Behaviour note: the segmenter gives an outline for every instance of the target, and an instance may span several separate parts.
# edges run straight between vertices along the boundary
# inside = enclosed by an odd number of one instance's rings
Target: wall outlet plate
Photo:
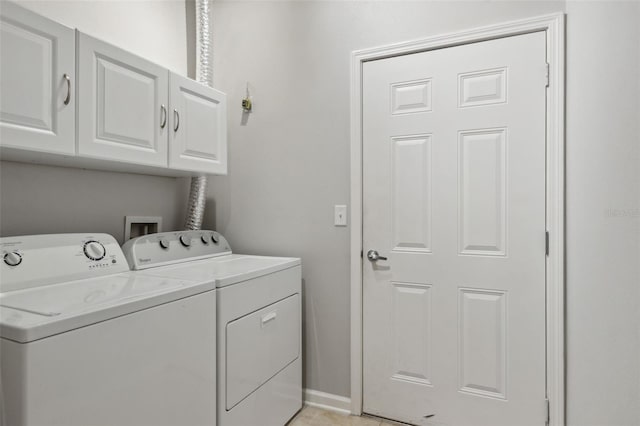
[[[125,216],[124,242],[129,240],[129,239],[144,235],[155,233],[162,232],[162,217],[156,216]]]

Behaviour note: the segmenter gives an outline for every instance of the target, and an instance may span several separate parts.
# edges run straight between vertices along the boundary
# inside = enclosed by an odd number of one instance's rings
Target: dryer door
[[[300,356],[300,294],[295,294],[273,304],[228,323],[226,327],[226,391],[226,409],[230,410],[236,405]]]

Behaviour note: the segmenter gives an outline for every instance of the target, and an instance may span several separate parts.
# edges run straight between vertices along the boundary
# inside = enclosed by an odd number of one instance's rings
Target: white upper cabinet
[[[3,160],[9,160],[159,175],[180,176],[200,174],[227,174],[226,94],[171,72],[165,68],[124,50],[52,21],[8,1],[0,0],[0,152]]]
[[[75,154],[75,43],[73,30],[8,2],[3,0],[0,11],[0,144],[4,148],[70,155]]]
[[[170,123],[169,168],[205,173],[222,174],[227,174],[226,94],[179,75],[170,72]]]
[[[114,46],[78,32],[78,152],[80,156],[104,159],[151,166],[167,167],[168,109],[168,71],[164,68]]]

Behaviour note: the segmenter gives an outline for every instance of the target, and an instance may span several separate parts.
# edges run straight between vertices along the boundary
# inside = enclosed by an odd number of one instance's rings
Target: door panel
[[[459,350],[459,391],[464,392],[498,398],[506,400],[506,292],[468,288],[459,290],[458,322]]]
[[[43,152],[74,155],[75,151],[75,101],[72,87],[75,83],[75,42],[73,30],[42,17],[9,2],[2,2],[0,18],[0,92],[2,96],[0,103],[0,144],[4,147],[12,147]],[[69,77],[69,86],[65,77]]]
[[[166,167],[168,162],[167,158],[168,70],[125,51],[81,33],[78,33],[79,55],[79,153],[83,156],[147,165]]]
[[[394,251],[430,252],[431,222],[431,135],[426,134],[407,137],[391,137],[392,178],[393,192],[391,211],[393,216],[392,231],[393,241],[392,246]]]
[[[363,251],[374,249],[389,260],[363,261],[364,412],[419,425],[543,425],[545,420],[545,160],[546,36],[541,32],[367,62],[363,72]]]
[[[98,121],[97,138],[119,144],[134,145],[153,150],[155,108],[148,108],[155,103],[155,79],[132,67],[114,62],[108,58],[100,58],[96,59],[97,75],[97,101]],[[134,110],[142,113],[131,114]]]
[[[393,370],[392,379],[425,385],[431,385],[431,372],[430,347],[432,343],[431,328],[431,286],[408,283],[392,282],[392,331],[393,337],[392,341],[393,355]]]
[[[227,170],[226,133],[226,95],[219,91],[178,75],[171,73],[171,80],[171,137],[169,163],[170,167],[185,170],[216,174],[226,174]]]
[[[464,131],[459,133],[458,160],[458,192],[460,196],[458,203],[458,216],[460,220],[458,226],[460,238],[460,254],[505,256],[506,228],[506,129]]]

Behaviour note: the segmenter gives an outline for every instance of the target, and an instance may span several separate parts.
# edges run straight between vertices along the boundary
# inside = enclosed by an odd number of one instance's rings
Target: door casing
[[[363,364],[362,273],[363,233],[362,220],[363,208],[362,189],[362,72],[364,62],[380,59],[540,31],[545,31],[549,69],[546,110],[546,220],[549,236],[546,263],[546,363],[547,398],[549,402],[549,426],[561,426],[565,425],[565,312],[564,308],[565,286],[564,268],[565,252],[564,245],[565,161],[564,157],[565,135],[565,43],[564,38],[565,14],[557,13],[423,39],[351,52],[351,58],[350,181],[351,197],[350,263],[351,303],[351,414],[362,415],[363,376],[362,371]]]

